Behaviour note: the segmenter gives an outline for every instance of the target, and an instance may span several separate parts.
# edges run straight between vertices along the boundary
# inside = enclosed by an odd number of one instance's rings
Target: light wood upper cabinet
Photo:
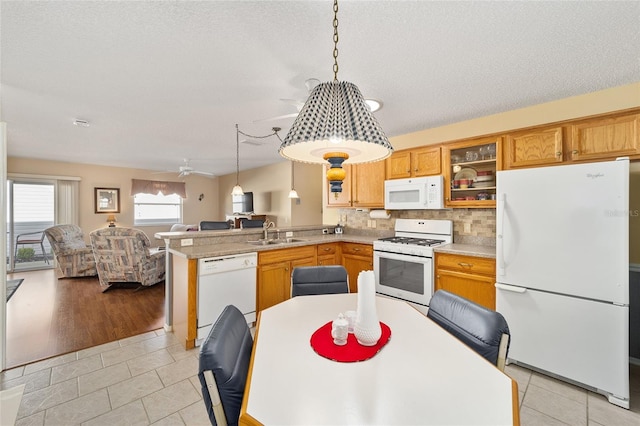
[[[386,174],[386,170],[385,161],[376,161],[378,162],[358,164],[352,166],[352,203],[353,207],[384,207],[384,182]]]
[[[571,136],[569,157],[571,161],[586,161],[636,155],[640,154],[640,114],[630,114],[587,120],[570,125]]]
[[[496,171],[500,169],[502,158],[502,137],[486,137],[449,143],[442,146],[445,207],[476,208],[495,208],[496,204],[495,196],[496,188]],[[471,184],[467,187],[454,185],[457,179],[471,179]],[[479,174],[484,174],[481,181],[477,179]]]
[[[553,127],[551,128],[530,130],[506,135],[504,146],[504,163],[506,169],[522,167],[529,167],[559,163],[563,161],[563,127]]]
[[[342,165],[346,172],[346,176],[343,182],[341,193],[331,193],[329,182],[326,182],[327,188],[327,207],[384,207],[384,182],[386,174],[386,161],[376,161],[378,162],[349,165]]]
[[[387,179],[397,179],[433,175],[437,175],[441,173],[441,146],[429,146],[416,149],[399,151],[394,153],[386,162],[387,166]]]

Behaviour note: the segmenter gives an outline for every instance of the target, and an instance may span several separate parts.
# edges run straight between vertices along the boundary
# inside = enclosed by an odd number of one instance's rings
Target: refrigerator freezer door
[[[629,165],[627,159],[615,161],[497,172],[497,282],[501,283],[628,305],[628,223]]]
[[[608,395],[611,402],[628,408],[629,389],[628,344],[628,307],[541,292],[527,289],[523,293],[519,287],[517,292],[509,291],[509,286],[497,285],[497,308],[507,320],[510,329],[511,339],[508,358],[595,388]]]

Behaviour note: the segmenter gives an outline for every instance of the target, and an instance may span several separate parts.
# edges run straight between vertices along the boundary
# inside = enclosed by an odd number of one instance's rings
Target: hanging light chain
[[[282,129],[279,127],[273,127],[272,130],[274,132],[264,136],[257,136],[248,134],[239,130],[238,124],[236,124],[236,181],[236,185],[239,185],[239,135],[241,134],[250,138],[255,139],[262,139],[270,137],[275,135],[282,143],[282,140],[278,133]]]
[[[239,186],[239,136],[240,130],[239,132],[238,124],[236,124],[236,186]]]
[[[333,53],[334,61],[333,69],[334,73],[334,81],[338,81],[337,76],[339,67],[338,66],[337,57],[338,59],[338,50],[337,45],[339,40],[338,29],[338,20],[337,16],[338,10],[338,1],[334,0],[334,4],[333,8],[334,12],[334,16],[333,23],[334,33],[333,37],[334,45]]]

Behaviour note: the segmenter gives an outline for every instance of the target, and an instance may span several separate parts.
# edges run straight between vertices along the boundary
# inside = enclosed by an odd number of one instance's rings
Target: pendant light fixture
[[[352,83],[338,81],[337,45],[338,41],[338,1],[334,0],[333,38],[334,44],[333,54],[334,60],[333,71],[335,80],[317,85],[312,92],[296,119],[280,147],[279,152],[282,156],[291,160],[309,163],[324,164],[328,161],[331,167],[327,173],[327,177],[331,184],[331,192],[337,193],[342,191],[342,182],[347,173],[342,168],[342,163],[347,160],[351,164],[371,162],[382,160],[391,155],[393,149],[358,88]]]
[[[244,192],[242,188],[239,184],[239,133],[238,124],[236,124],[236,180],[236,185],[233,187],[231,195],[244,195]]]
[[[239,130],[238,124],[235,125],[236,129],[236,184],[232,190],[232,195],[242,195],[245,193],[239,183],[239,135],[241,134],[250,138],[257,139],[267,138],[275,135],[282,143],[282,140],[278,133],[282,129],[279,127],[273,127],[272,130],[273,132],[267,135],[263,136],[256,136],[245,133]]]
[[[290,162],[291,166],[291,190],[289,193],[288,198],[292,199],[296,199],[300,198],[296,190],[295,191],[294,178],[294,170],[295,164],[292,160],[292,162]]]

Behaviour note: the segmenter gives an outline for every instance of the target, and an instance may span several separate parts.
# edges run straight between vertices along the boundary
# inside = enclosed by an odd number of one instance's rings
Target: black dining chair
[[[343,266],[337,265],[298,267],[293,269],[291,277],[291,297],[306,295],[333,294],[349,293],[348,276],[346,269]]]
[[[505,367],[510,338],[510,333],[508,325],[505,319],[500,313],[481,306],[467,299],[444,290],[438,290],[433,295],[430,302],[427,316],[443,328],[503,371]]]
[[[234,305],[228,305],[224,309],[212,327],[200,350],[198,378],[201,384],[205,406],[212,425],[237,425],[239,420],[241,406],[248,374],[253,342],[251,334],[244,315]]]
[[[202,231],[203,230],[220,230],[231,229],[231,221],[201,221],[199,225],[199,229]]]
[[[252,220],[244,218],[243,217],[240,221],[240,227],[241,229],[252,228],[262,228],[265,222],[264,220]]]

